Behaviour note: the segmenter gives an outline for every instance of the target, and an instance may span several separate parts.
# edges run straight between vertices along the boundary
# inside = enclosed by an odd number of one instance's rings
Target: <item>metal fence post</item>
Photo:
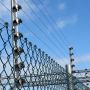
[[[19,72],[19,70],[16,70],[15,66],[18,65],[18,57],[20,49],[18,43],[18,39],[17,38],[19,37],[18,26],[21,22],[22,24],[21,18],[20,20],[17,16],[17,12],[21,9],[21,6],[17,4],[16,0],[11,0],[11,15],[12,29],[12,37],[13,51],[12,49],[13,53],[13,62],[14,74],[13,72],[14,76],[13,74],[14,78],[14,88],[13,86],[14,90],[19,90],[19,85],[17,85],[17,81],[18,81],[20,77]]]
[[[67,90],[70,90],[70,86],[69,77],[68,66],[67,64],[66,67],[66,76],[67,86]]]
[[[0,90],[1,90],[1,73],[0,75]]]

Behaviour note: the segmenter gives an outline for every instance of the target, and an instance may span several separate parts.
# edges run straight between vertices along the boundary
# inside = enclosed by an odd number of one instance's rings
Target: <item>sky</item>
[[[65,66],[65,64],[69,64],[69,53],[68,48],[72,46],[74,48],[73,52],[74,52],[75,63],[76,67],[75,69],[81,69],[90,68],[89,62],[90,60],[90,42],[89,38],[90,34],[90,12],[89,13],[90,7],[90,0],[25,0],[27,3],[24,2],[24,0],[17,0],[18,3],[22,6],[22,10],[19,12],[18,13],[18,17],[22,19],[23,23],[19,26],[19,31],[23,33],[25,38],[26,36],[30,42],[31,40],[33,44],[35,44],[40,48],[47,53],[58,62],[61,66]],[[0,3],[0,18],[2,18],[4,20],[9,22],[10,26],[11,26],[11,15],[9,11],[4,7]],[[4,5],[10,9],[10,0],[0,0]],[[0,22],[2,22],[1,19]],[[25,13],[22,12],[24,11]]]

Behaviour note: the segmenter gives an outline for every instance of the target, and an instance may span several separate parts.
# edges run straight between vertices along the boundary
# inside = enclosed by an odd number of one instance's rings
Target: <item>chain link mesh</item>
[[[19,33],[20,38],[19,36],[19,38],[15,35],[14,39],[18,39],[19,43],[19,47],[17,47],[14,51],[15,55],[16,53],[18,57],[18,64],[15,65],[13,62],[13,50],[12,39],[12,35],[11,30],[8,29],[7,24],[5,24],[0,30],[0,90],[15,90],[15,87],[18,87],[19,90],[68,90],[68,83],[69,85],[69,90],[70,90],[70,76],[71,78],[70,74],[67,73],[65,69],[63,68],[54,60],[47,54],[35,45],[33,45],[32,42],[29,42],[26,37],[25,39],[21,33]],[[77,82],[79,83],[74,84],[75,88],[74,90],[90,90],[90,89],[83,84],[79,82],[76,78],[74,81]],[[17,78],[15,78],[15,72],[17,72],[19,76],[17,80]],[[69,82],[66,81],[68,81],[69,79]],[[68,78],[67,76],[68,75]]]

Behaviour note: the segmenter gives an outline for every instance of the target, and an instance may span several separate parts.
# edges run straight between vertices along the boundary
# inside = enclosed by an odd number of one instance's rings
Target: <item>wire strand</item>
[[[49,23],[51,23],[50,20],[57,26],[57,24],[53,17],[50,15],[50,13],[48,12],[47,8],[44,9],[44,11],[46,11],[46,14],[39,8],[34,0],[31,0],[37,7],[40,10],[40,12],[42,12],[43,15],[45,16],[45,19],[47,19]],[[64,38],[64,41],[62,40],[62,41],[64,44],[68,48],[67,42],[69,44],[69,41],[68,40],[66,40],[66,37],[64,34],[60,29],[61,35],[62,35],[62,37]],[[61,36],[58,34],[57,29],[56,27],[51,24],[53,28],[56,30],[56,33],[58,36]],[[41,2],[41,0],[38,0],[41,3],[42,7],[44,7],[43,3]],[[46,14],[48,14],[48,18],[46,17],[47,16]],[[48,18],[50,18],[48,19]],[[49,20],[49,19],[51,19]]]
[[[60,48],[61,47],[58,47],[56,43],[54,43],[52,39],[49,37],[48,36],[41,28],[42,27],[38,27],[40,26],[31,19],[30,18],[30,17],[26,12],[22,10],[23,12],[32,22],[41,32],[47,39],[47,41],[48,39],[50,43],[51,42],[55,47],[56,45],[56,49],[61,51]],[[62,54],[65,58],[65,55],[62,51]]]
[[[48,26],[41,20],[40,16],[38,16],[33,9],[28,3],[26,0],[23,0],[30,9],[30,10],[32,10],[33,13],[34,13],[35,16],[40,20],[41,24],[43,24],[43,25],[45,28],[48,29]],[[58,45],[61,47],[61,49],[63,49],[64,51],[67,51],[64,49],[64,46],[62,44],[59,39],[59,41],[56,34],[53,34],[53,33],[51,34],[52,38],[57,42]],[[50,30],[50,31],[52,31]],[[51,26],[52,27],[52,26]],[[52,29],[53,29],[53,28]]]

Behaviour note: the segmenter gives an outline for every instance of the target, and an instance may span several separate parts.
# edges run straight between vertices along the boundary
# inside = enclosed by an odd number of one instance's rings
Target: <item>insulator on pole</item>
[[[72,73],[76,73],[77,72],[73,70]]]
[[[16,26],[22,23],[22,20],[18,18],[17,18],[13,21],[13,25]]]
[[[24,62],[21,62],[15,65],[15,70],[18,71],[23,70],[21,69],[25,68]]]
[[[69,50],[73,50],[73,47],[70,47]]]
[[[73,56],[74,54],[75,53],[70,53],[70,56]]]
[[[16,33],[14,33],[14,39],[17,40],[22,38],[23,37],[22,33],[18,32]]]
[[[15,12],[16,12],[22,9],[22,8],[19,4],[15,4],[17,5],[13,6],[12,11]]]
[[[75,60],[71,58],[71,62],[73,62]]]
[[[75,67],[74,63],[73,65],[72,63],[71,68]]]
[[[19,55],[24,52],[23,48],[19,47],[18,47],[14,49],[15,55]]]

